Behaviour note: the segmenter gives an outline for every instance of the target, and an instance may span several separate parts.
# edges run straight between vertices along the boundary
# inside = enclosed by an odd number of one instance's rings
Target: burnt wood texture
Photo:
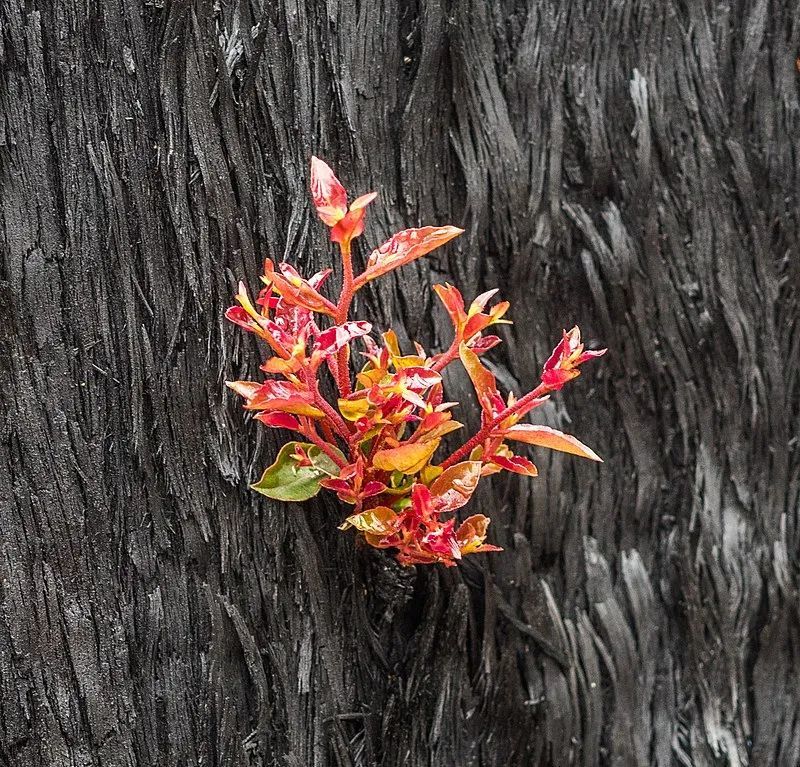
[[[0,763],[6,767],[474,766],[539,765],[799,765],[800,761],[799,279],[800,4],[789,0],[621,0],[352,2],[287,0],[1,0],[0,19]],[[355,313],[435,351],[450,343],[449,323],[429,288],[435,281],[454,281],[468,297],[498,285],[516,320],[490,357],[503,388],[529,389],[561,329],[578,322],[590,344],[611,350],[537,414],[595,447],[605,464],[534,451],[540,478],[484,481],[470,508],[492,516],[490,540],[506,551],[473,557],[457,569],[405,568],[335,529],[344,512],[328,494],[302,505],[273,504],[248,489],[285,438],[248,420],[223,380],[256,376],[263,350],[221,318],[241,276],[254,289],[265,256],[312,272],[334,256],[307,197],[310,154],[326,158],[352,192],[380,191],[356,257],[407,225],[456,224],[467,231],[449,246],[360,294]],[[466,379],[455,370],[446,381],[471,426],[479,417]]]

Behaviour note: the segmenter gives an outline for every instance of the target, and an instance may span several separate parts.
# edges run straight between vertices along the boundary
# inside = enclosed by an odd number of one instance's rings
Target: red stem
[[[346,443],[350,446],[350,433],[344,421],[331,405],[324,398],[319,391],[316,381],[314,385],[315,402],[331,421],[333,426]]]
[[[353,287],[354,280],[350,241],[346,240],[340,243],[340,247],[343,265],[343,284],[334,319],[337,325],[343,324],[347,319],[348,313],[354,292]],[[344,346],[337,352],[337,384],[341,397],[348,397],[352,390],[349,374],[348,354],[349,346]]]
[[[311,391],[314,397],[314,402],[325,414],[329,418],[330,424],[344,441],[346,445],[350,448],[350,430],[340,415],[322,395],[319,389],[319,384],[316,378],[316,371],[303,370],[301,374],[303,380],[306,385]]]
[[[460,343],[457,335],[450,346],[437,360],[432,366],[431,369],[436,372],[440,372],[443,369],[458,357]]]
[[[540,384],[536,389],[524,396],[513,405],[503,410],[481,429],[469,440],[452,454],[441,464],[442,469],[446,469],[458,461],[483,442],[500,423],[550,390],[545,384]]]
[[[323,420],[321,423],[321,427],[323,434],[327,441],[331,443],[335,443],[335,436],[331,427],[328,422]]]
[[[308,428],[302,433],[326,454],[333,461],[341,468],[346,466],[347,462],[337,455],[332,446],[320,438],[316,431],[315,426],[311,423],[309,423]]]
[[[367,465],[372,466],[373,459],[383,441],[384,433],[388,427],[384,426],[381,430],[373,439],[371,447],[370,452],[367,458]]]

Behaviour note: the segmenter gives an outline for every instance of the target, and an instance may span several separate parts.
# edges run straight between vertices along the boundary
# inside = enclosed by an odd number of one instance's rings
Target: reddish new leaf
[[[318,334],[315,340],[315,349],[327,355],[335,354],[338,350],[347,345],[356,338],[367,335],[371,331],[372,327],[370,323],[361,321],[363,322],[348,322],[341,325],[333,326]]]
[[[564,330],[561,342],[557,345],[544,365],[541,380],[550,390],[559,390],[564,384],[580,375],[578,366],[589,359],[602,356],[608,350],[584,351],[584,346],[581,342],[581,336],[579,328],[575,326],[568,332]]]
[[[270,259],[266,259],[264,265],[264,275],[262,279],[266,284],[271,285],[280,296],[307,310],[333,316],[336,311],[336,306],[322,296],[308,281],[303,279],[291,265],[285,263],[279,264],[280,272],[276,272],[273,263]]]
[[[535,465],[528,459],[522,456],[514,455],[495,455],[488,459],[490,463],[513,473],[521,474],[527,476],[534,477],[538,475],[538,471]]]
[[[428,227],[404,230],[396,234],[377,249],[373,251],[368,260],[366,271],[355,280],[356,289],[373,280],[395,269],[405,265],[429,253],[462,233],[463,230],[453,226],[437,227]]]
[[[228,386],[246,399],[245,409],[249,410],[272,411],[277,411],[316,418],[323,418],[324,412],[314,405],[314,397],[312,393],[298,384],[288,381],[282,381],[270,379],[260,384],[240,381],[234,382],[225,382]]]
[[[311,168],[311,194],[318,215],[323,222],[331,228],[331,241],[342,244],[346,243],[363,233],[365,210],[368,204],[376,198],[376,192],[365,194],[353,201],[348,210],[346,191],[328,165],[316,157],[312,157]]]
[[[461,559],[462,555],[454,531],[455,519],[450,519],[444,524],[423,536],[420,542],[422,551],[432,557],[435,561],[439,561],[448,566],[452,566],[455,560]]]
[[[434,285],[433,289],[442,302],[455,328],[457,333],[463,328],[467,318],[464,308],[464,300],[459,290],[448,283]]]
[[[312,199],[318,215],[322,222],[329,227],[335,226],[347,213],[347,194],[345,189],[328,165],[314,155],[311,160],[311,177],[310,186]]]
[[[271,412],[263,411],[256,414],[254,418],[265,425],[275,428],[282,428],[296,431],[300,429],[300,424],[297,418],[287,413],[281,412]]]

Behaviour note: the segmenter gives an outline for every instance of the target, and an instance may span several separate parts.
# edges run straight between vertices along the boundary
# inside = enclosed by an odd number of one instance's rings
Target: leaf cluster
[[[501,341],[489,329],[507,321],[508,301],[489,305],[497,290],[482,293],[467,306],[457,287],[447,284],[433,286],[453,323],[454,337],[449,349],[431,356],[417,343],[413,352],[404,354],[392,329],[374,338],[372,324],[349,317],[353,297],[364,285],[422,257],[463,232],[454,226],[412,228],[397,233],[370,254],[363,272],[354,274],[350,245],[364,230],[364,216],[376,193],[365,194],[348,205],[347,192],[324,161],[311,158],[311,195],[318,215],[340,250],[343,278],[339,298],[334,302],[321,291],[332,271],[328,269],[305,279],[290,264],[265,261],[262,288],[253,303],[241,282],[234,306],[227,310],[226,318],[264,341],[271,353],[262,366],[264,381],[228,381],[228,386],[244,398],[244,405],[264,426],[292,430],[302,439],[284,444],[275,461],[251,488],[272,499],[297,502],[309,499],[325,487],[351,508],[339,529],[354,528],[370,546],[395,550],[397,559],[404,565],[441,563],[450,567],[467,554],[500,550],[486,541],[489,518],[477,513],[456,524],[455,512],[467,504],[482,477],[504,470],[535,477],[537,468],[527,457],[513,453],[508,442],[522,442],[600,461],[598,456],[574,437],[548,427],[521,422],[525,415],[578,375],[581,363],[606,351],[585,351],[577,326],[564,335],[545,364],[537,387],[523,396],[501,395],[494,376],[479,358]],[[447,457],[436,458],[443,437],[464,427],[451,414],[457,403],[445,400],[441,372],[457,360],[463,365],[473,384],[482,413],[481,429]],[[321,393],[320,380],[329,374],[335,383],[338,397],[330,402]],[[352,375],[355,356],[362,360]]]

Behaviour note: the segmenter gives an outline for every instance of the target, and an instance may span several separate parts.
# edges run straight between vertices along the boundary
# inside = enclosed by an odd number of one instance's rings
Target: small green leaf
[[[306,452],[314,467],[330,477],[338,477],[340,473],[340,467],[324,452],[318,447],[314,445],[304,445]],[[343,460],[346,460],[344,455],[336,448],[331,445],[331,450],[339,457]]]
[[[317,447],[308,443],[289,442],[282,447],[274,463],[266,469],[259,481],[249,487],[270,498],[283,501],[297,502],[306,500],[316,495],[320,488],[320,480],[329,476],[337,476],[340,470],[331,459]],[[312,463],[312,466],[299,466],[294,454],[298,446],[304,449]]]
[[[411,506],[412,502],[411,498],[407,497],[404,497],[399,499],[392,504],[392,508],[396,511],[399,512]]]

